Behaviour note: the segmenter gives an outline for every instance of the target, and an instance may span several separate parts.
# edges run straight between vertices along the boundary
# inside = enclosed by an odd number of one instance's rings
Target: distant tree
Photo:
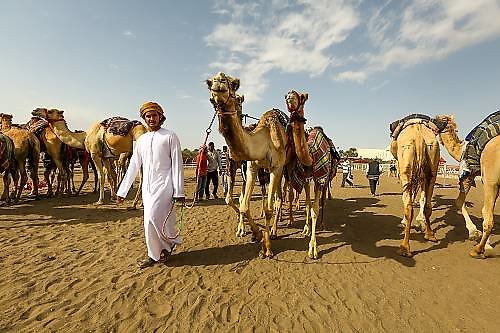
[[[350,148],[346,151],[342,151],[341,149],[340,153],[341,157],[358,157],[357,149],[355,148]]]

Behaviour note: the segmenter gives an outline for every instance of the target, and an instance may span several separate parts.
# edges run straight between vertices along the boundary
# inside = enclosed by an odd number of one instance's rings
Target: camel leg
[[[410,250],[410,243],[409,245],[410,234],[411,222],[413,218],[413,207],[411,197],[409,193],[407,191],[403,192],[404,219],[406,222],[404,229],[404,238],[398,252],[401,256],[412,257],[412,254]]]
[[[1,200],[4,200],[6,204],[10,204],[10,186],[11,178],[10,180],[11,175],[11,171],[10,173],[7,169],[4,173],[3,178],[3,192],[1,198]]]
[[[79,195],[84,186],[87,181],[89,177],[89,162],[88,158],[83,157],[79,160],[80,166],[81,164],[83,176],[82,181],[75,195]]]
[[[265,217],[265,205],[267,193],[266,191],[266,187],[265,183],[261,183],[263,184],[260,184],[261,190],[261,208],[261,213],[260,218]]]
[[[267,204],[265,207],[265,227],[263,244],[261,256],[264,257],[270,258],[274,255],[271,249],[271,239],[277,239],[277,216],[272,222],[273,229],[270,231],[271,221],[273,215],[275,195],[279,190],[278,189],[281,185],[282,169],[276,167],[270,174],[270,178],[269,189],[267,199]]]
[[[315,197],[314,202],[312,206],[312,219],[311,238],[309,244],[308,256],[312,259],[317,259],[318,257],[317,245],[316,236],[316,226],[319,214],[319,210],[320,194],[321,188],[319,184],[315,184],[314,187]]]
[[[320,193],[319,213],[319,230],[323,230],[325,229],[324,218],[323,220],[324,214],[324,207],[325,203],[326,195],[328,184],[325,185],[327,186],[322,186]]]
[[[300,202],[300,198],[301,192],[296,192],[296,196],[294,197],[295,209],[296,211],[300,210],[301,207]]]
[[[38,189],[39,185],[38,168],[40,156],[40,153],[37,151],[32,151],[31,154],[31,158],[28,166],[28,170],[29,176],[32,180],[32,190],[30,194],[30,195],[35,197],[35,199],[38,199]]]
[[[425,198],[424,207],[424,216],[425,220],[424,231],[424,238],[430,241],[437,242],[434,231],[432,229],[430,223],[430,219],[432,212],[432,200],[433,190],[435,185],[436,177],[432,177],[426,185],[425,188],[425,193],[424,200]]]
[[[108,159],[104,159],[103,163],[106,173],[108,181],[110,185],[110,191],[111,199],[114,200],[116,199],[117,183],[117,175],[115,167],[115,163],[113,163]]]
[[[294,194],[294,190],[290,187],[288,189],[288,196],[289,214],[289,220],[287,225],[288,227],[292,226],[294,222],[293,211]]]
[[[233,194],[235,181],[236,171],[236,167],[235,162],[231,159],[229,159],[228,162],[229,166],[228,167],[228,171],[227,183],[228,181],[227,188],[228,188],[225,199],[226,204],[234,210],[239,217],[239,211],[236,205],[233,200]]]
[[[245,233],[244,228],[244,218],[246,217],[247,219],[253,234],[253,239],[259,242],[262,238],[262,234],[251,216],[250,207],[250,201],[257,173],[258,168],[253,164],[255,163],[250,163],[250,165],[247,169],[247,176],[245,190],[243,198],[240,203],[239,212],[240,210],[240,218],[236,235],[240,237],[243,237]]]
[[[137,205],[138,202],[141,197],[142,191],[143,174],[142,167],[139,172],[139,184],[133,203],[130,209],[136,209]]]
[[[53,196],[52,184],[51,179],[51,170],[47,168],[44,171],[44,179],[47,185],[47,196],[49,197]]]
[[[20,160],[17,161],[18,165],[18,170],[20,177],[20,181],[18,182],[14,182],[17,184],[15,192],[13,196],[13,200],[14,202],[18,202],[21,196],[23,190],[27,182],[28,177],[26,169],[25,161],[24,157],[21,162]]]
[[[305,186],[305,205],[306,217],[304,229],[303,228],[302,234],[305,236],[310,236],[311,234],[310,224],[311,220],[311,206],[310,185],[307,183]]]
[[[484,202],[482,210],[483,222],[483,234],[480,242],[471,250],[470,255],[475,258],[486,258],[485,247],[489,240],[490,235],[493,227],[494,221],[493,217],[494,215],[495,202],[498,197],[499,193],[499,186],[495,184],[484,183]]]
[[[470,188],[471,187],[467,188],[465,192],[460,192],[460,193],[456,200],[456,204],[458,208],[460,208],[462,214],[464,218],[466,227],[468,231],[468,239],[474,241],[478,242],[481,240],[482,236],[482,232],[479,230],[477,228],[472,221],[469,215],[465,205],[465,201],[468,193],[470,189]]]
[[[331,187],[333,184],[332,180],[329,180],[327,186],[327,196],[328,200],[331,200],[332,198]]]
[[[104,191],[105,175],[104,175],[102,159],[98,156],[94,154],[91,154],[91,157],[94,162],[95,167],[96,167],[99,184],[99,198],[95,205],[102,205],[104,202]]]
[[[426,230],[426,226],[425,221],[426,219],[424,211],[427,200],[427,195],[423,189],[420,194],[419,207],[419,212],[415,220],[415,227],[420,229],[420,231],[425,232]]]
[[[273,239],[277,238],[277,231],[278,223],[281,219],[281,211],[283,199],[282,189],[281,184],[279,184],[275,187],[276,191],[276,192],[273,196],[275,201],[274,202],[274,207],[269,207],[269,209],[274,209],[274,215],[273,222],[271,230],[271,238]],[[271,188],[269,188],[268,197],[268,199],[270,194],[271,196]],[[278,181],[279,182],[281,181],[281,177]]]

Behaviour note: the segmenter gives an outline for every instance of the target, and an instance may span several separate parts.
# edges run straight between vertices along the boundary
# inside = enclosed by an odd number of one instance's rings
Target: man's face
[[[211,152],[214,150],[214,145],[209,145],[208,148]]]
[[[152,130],[155,131],[159,129],[160,125],[160,116],[158,112],[154,111],[148,111],[145,115],[144,117],[147,125],[151,131]]]

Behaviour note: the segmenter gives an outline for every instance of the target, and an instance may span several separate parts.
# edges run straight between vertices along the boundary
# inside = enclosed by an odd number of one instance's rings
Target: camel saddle
[[[299,193],[300,193],[308,180],[312,178],[322,186],[326,185],[330,179],[332,168],[332,161],[334,157],[331,152],[332,147],[332,143],[323,132],[320,128],[313,128],[309,133],[307,139],[307,143],[313,162],[311,167],[303,166],[296,158],[292,163],[290,171],[290,185]]]
[[[104,120],[100,124],[104,127],[107,132],[116,135],[123,136],[127,136],[129,132],[133,127],[141,124],[141,122],[134,120],[132,121],[128,119],[121,117],[113,117]]]
[[[432,130],[436,135],[441,132],[446,128],[447,122],[431,118],[429,116],[421,114],[412,114],[390,124],[390,128],[391,136],[394,140],[396,140],[401,131],[407,127],[414,124],[422,124]]]
[[[484,148],[489,141],[500,134],[500,109],[487,117],[468,134],[465,139],[468,142],[463,152],[462,159],[466,164],[471,174],[476,175],[480,173],[480,160],[481,154]]]
[[[45,128],[49,126],[49,122],[45,119],[40,117],[32,117],[29,122],[25,125],[25,128],[29,131],[33,133],[38,137],[43,131]]]
[[[11,166],[13,166],[15,162],[14,155],[14,146],[12,140],[8,137],[7,136],[0,133],[0,173],[6,172],[6,171],[10,170]]]

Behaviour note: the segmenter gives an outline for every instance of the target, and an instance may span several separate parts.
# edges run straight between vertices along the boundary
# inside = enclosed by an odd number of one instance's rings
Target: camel
[[[94,176],[94,192],[97,192],[97,171],[90,157],[90,154],[84,149],[76,148],[65,145],[66,152],[68,163],[68,172],[69,174],[67,187],[69,190],[69,192],[75,195],[79,195],[81,191],[89,177],[89,164],[93,170]],[[82,181],[78,189],[76,191],[74,180],[74,167],[77,162],[80,164],[82,171],[83,176]]]
[[[95,205],[102,205],[104,202],[104,188],[105,176],[107,176],[110,184],[112,197],[116,197],[116,190],[117,186],[116,179],[116,172],[111,165],[110,159],[115,159],[123,153],[132,153],[133,143],[141,135],[147,132],[146,127],[142,124],[133,126],[126,136],[116,135],[107,131],[105,127],[99,122],[91,126],[87,132],[73,132],[69,130],[63,115],[64,111],[55,109],[45,110],[43,114],[50,124],[54,132],[63,142],[69,146],[77,148],[87,149],[90,153],[96,167],[99,183],[99,198]],[[140,185],[132,206],[134,209],[139,199],[140,193]],[[106,156],[102,149],[106,146],[111,156]],[[103,167],[106,173],[103,172]]]
[[[304,127],[306,120],[304,117],[304,105],[308,98],[308,94],[290,90],[285,97],[288,111],[291,113],[290,122],[292,140],[294,147],[294,151],[297,157],[296,163],[301,163],[301,168],[305,169],[304,172],[298,172],[294,163],[287,165],[288,179],[294,190],[300,193],[301,187],[305,188],[306,203],[306,222],[303,232],[304,236],[310,236],[308,256],[312,259],[318,259],[316,235],[316,228],[318,219],[321,215],[321,221],[323,224],[322,214],[324,208],[326,193],[331,179],[335,173],[338,160],[334,158],[331,150],[333,143],[326,137],[321,127],[314,128],[307,136]],[[290,192],[289,202],[290,224],[293,223],[292,204],[293,206],[293,191],[290,187],[289,194]],[[309,180],[314,183],[314,201],[311,203]],[[314,151],[322,151],[319,155],[313,156]],[[310,144],[308,138],[314,138]],[[295,177],[301,178],[296,182]],[[310,216],[312,221],[310,227]],[[320,141],[321,145],[317,145]]]
[[[487,252],[492,249],[489,239],[494,222],[493,218],[495,204],[499,194],[500,184],[500,136],[496,136],[488,142],[481,153],[480,162],[480,170],[484,191],[484,196],[482,212],[483,220],[483,233],[480,232],[473,223],[467,211],[465,204],[466,197],[476,176],[472,175],[465,179],[465,185],[463,191],[460,191],[459,195],[456,201],[457,207],[460,208],[466,223],[470,240],[478,241],[478,244],[471,250],[470,255],[475,258],[483,258],[487,256]],[[445,129],[440,135],[441,142],[453,158],[460,163],[462,160],[462,149],[465,141],[460,140],[457,134],[458,130],[454,117],[450,115],[440,115],[435,118],[448,123]]]
[[[90,127],[85,138],[85,146],[90,153],[97,169],[100,191],[99,199],[95,205],[102,205],[104,202],[104,180],[103,167],[108,176],[108,181],[110,181],[111,193],[112,198],[116,197],[117,184],[116,181],[116,173],[111,166],[108,156],[104,153],[103,149],[107,149],[114,160],[119,157],[123,153],[131,153],[133,150],[133,141],[135,141],[143,134],[147,132],[147,128],[143,124],[134,125],[129,131],[126,136],[117,135],[110,132],[99,122]],[[135,209],[141,193],[142,175],[141,171],[139,187],[131,207]]]
[[[437,241],[435,235],[430,226],[430,217],[432,213],[432,206],[431,201],[434,187],[437,175],[440,153],[439,144],[437,140],[435,131],[426,126],[427,123],[420,119],[407,120],[397,137],[391,144],[391,151],[393,155],[398,162],[399,179],[403,189],[402,195],[404,216],[402,222],[404,226],[404,237],[399,249],[398,253],[403,256],[410,257],[413,255],[411,251],[409,242],[411,225],[413,217],[413,204],[419,191],[421,191],[421,195],[420,206],[423,211],[423,217],[425,225],[424,238],[430,241]]]
[[[241,169],[244,173],[242,166],[247,161],[236,161],[231,157],[231,153],[229,153],[226,166],[226,170],[228,177],[228,185],[227,183],[228,190],[225,198],[226,204],[234,210],[239,217],[239,210],[233,200],[234,187],[236,174],[237,169]],[[269,182],[267,171],[261,168],[258,170],[258,178],[261,189],[262,199],[262,208],[261,217],[265,217],[265,204],[267,191],[266,190],[266,186]],[[239,115],[240,123],[241,125],[242,104],[244,101],[244,96],[236,94],[235,96],[236,102],[237,115]],[[243,183],[240,195],[240,202],[243,200],[245,187],[246,187],[246,180],[243,176]],[[244,128],[248,131],[253,131],[258,124],[253,124]],[[244,226],[240,226],[240,230],[244,230]]]
[[[40,143],[35,135],[24,128],[12,124],[12,120],[13,116],[8,114],[0,113],[1,123],[1,130],[3,134],[9,137],[13,141],[15,158],[17,162],[17,169],[20,175],[20,183],[15,185],[17,189],[13,196],[15,202],[19,200],[23,189],[27,182],[26,160],[28,160],[28,172],[33,184],[31,195],[38,199],[38,167],[40,156]]]
[[[281,180],[284,166],[287,162],[287,155],[286,151],[287,139],[284,126],[280,121],[281,113],[277,110],[270,110],[264,113],[260,119],[257,126],[252,132],[243,128],[238,113],[238,101],[236,97],[236,92],[240,84],[239,79],[231,77],[221,72],[206,81],[210,94],[210,100],[217,112],[219,123],[219,131],[224,137],[232,156],[235,161],[251,161],[247,170],[247,179],[244,196],[239,207],[239,220],[237,236],[244,236],[243,224],[245,216],[252,231],[254,239],[258,241],[262,240],[262,249],[260,253],[263,258],[269,258],[273,256],[271,245],[271,235],[276,236],[276,228],[270,229],[275,197],[277,194],[277,201],[281,200]],[[259,168],[266,168],[270,173],[270,181],[265,210],[265,227],[263,233],[259,228],[251,216],[249,205],[257,173]],[[273,226],[277,224],[275,219]]]
[[[15,156],[15,150],[13,141],[7,136],[0,132],[0,174],[3,173],[3,192],[0,200],[4,200],[8,205],[10,202],[10,195],[9,191],[10,187],[10,176],[12,176],[14,183],[17,184],[18,180],[17,166],[17,162]]]

